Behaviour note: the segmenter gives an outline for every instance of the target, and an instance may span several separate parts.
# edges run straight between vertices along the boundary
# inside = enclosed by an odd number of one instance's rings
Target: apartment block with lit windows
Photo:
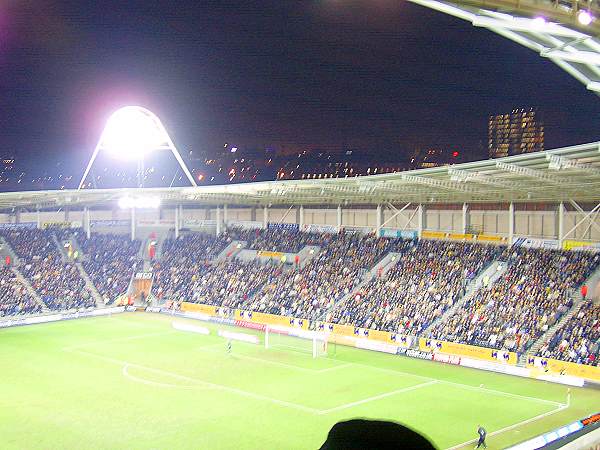
[[[488,146],[490,158],[496,158],[540,151],[544,151],[544,126],[543,121],[538,111],[534,108],[527,109],[515,109],[510,113],[490,116],[488,123]]]

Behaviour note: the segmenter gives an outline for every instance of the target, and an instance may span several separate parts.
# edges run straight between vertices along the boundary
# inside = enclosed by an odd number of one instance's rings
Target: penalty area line
[[[337,411],[342,410],[388,397],[407,392],[422,388],[428,386],[433,385],[438,383],[437,379],[404,388],[399,389],[353,402],[345,404],[339,406],[324,410],[319,411],[318,414],[322,415]]]
[[[131,374],[129,371],[129,364],[125,364],[122,369],[122,373],[124,377],[132,381],[146,385],[155,387],[168,388],[191,389],[212,389],[212,387],[201,385],[194,386],[165,383],[158,382],[144,379]]]

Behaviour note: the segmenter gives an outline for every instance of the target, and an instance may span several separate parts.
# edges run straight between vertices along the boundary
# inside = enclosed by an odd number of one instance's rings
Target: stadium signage
[[[175,221],[173,220],[162,219],[160,220],[152,220],[142,219],[137,221],[137,226],[142,227],[174,227],[175,225]]]
[[[32,229],[37,228],[37,223],[35,222],[24,222],[22,223],[0,223],[0,229],[14,229],[23,228]]]
[[[275,223],[269,222],[268,224],[268,228],[271,229],[287,230],[294,231],[299,231],[299,224],[289,223]]]
[[[380,233],[380,237],[388,238],[417,239],[417,231],[411,230],[404,230],[389,228],[381,228]]]
[[[80,228],[82,225],[81,221],[62,221],[64,222],[56,221],[48,221],[42,223],[41,226],[42,229],[51,228],[60,228],[64,229],[71,228]]]
[[[565,240],[563,243],[563,250],[582,251],[587,251],[600,252],[600,243],[587,242],[583,241]]]
[[[130,223],[129,220],[92,220],[90,223],[90,227],[124,227],[129,226]]]
[[[202,219],[185,219],[183,222],[183,226],[187,228],[204,227],[211,227],[216,226],[216,221],[214,220]]]
[[[5,328],[17,326],[29,325],[45,323],[89,317],[108,315],[115,313],[119,313],[124,311],[124,307],[115,307],[111,308],[99,309],[88,311],[74,312],[70,312],[58,314],[45,315],[6,320],[0,322],[0,328]]]
[[[513,246],[518,247],[532,248],[555,249],[559,249],[559,241],[554,239],[545,239],[522,237],[518,237],[513,241]]]
[[[152,279],[153,272],[137,272],[134,277],[135,279],[140,280],[145,280]]]
[[[263,223],[258,221],[246,221],[232,220],[227,224],[230,226],[236,227],[244,229],[260,229],[263,227]]]
[[[334,226],[328,225],[327,225],[306,224],[302,226],[302,231],[310,233],[318,233],[335,234],[338,232],[338,228]]]

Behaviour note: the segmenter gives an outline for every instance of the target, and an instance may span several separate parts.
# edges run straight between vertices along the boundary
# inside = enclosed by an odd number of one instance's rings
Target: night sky
[[[89,1],[5,0],[0,3],[0,143],[3,155],[17,155],[39,163],[70,159],[80,167],[89,157],[109,114],[122,105],[137,104],[150,108],[161,118],[182,153],[211,154],[226,142],[242,146],[282,144],[370,149],[375,159],[381,151],[405,154],[417,146],[457,147],[474,157],[487,140],[487,115],[535,105],[543,112],[546,125],[546,148],[600,140],[600,99],[551,62],[518,45],[466,22],[398,0],[274,0],[237,0],[157,2],[147,1]]]

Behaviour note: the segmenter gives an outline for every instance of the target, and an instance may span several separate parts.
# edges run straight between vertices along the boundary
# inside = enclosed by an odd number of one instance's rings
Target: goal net
[[[320,332],[288,327],[268,325],[265,329],[265,348],[301,352],[299,353],[311,354],[313,358],[327,355],[328,333]]]

